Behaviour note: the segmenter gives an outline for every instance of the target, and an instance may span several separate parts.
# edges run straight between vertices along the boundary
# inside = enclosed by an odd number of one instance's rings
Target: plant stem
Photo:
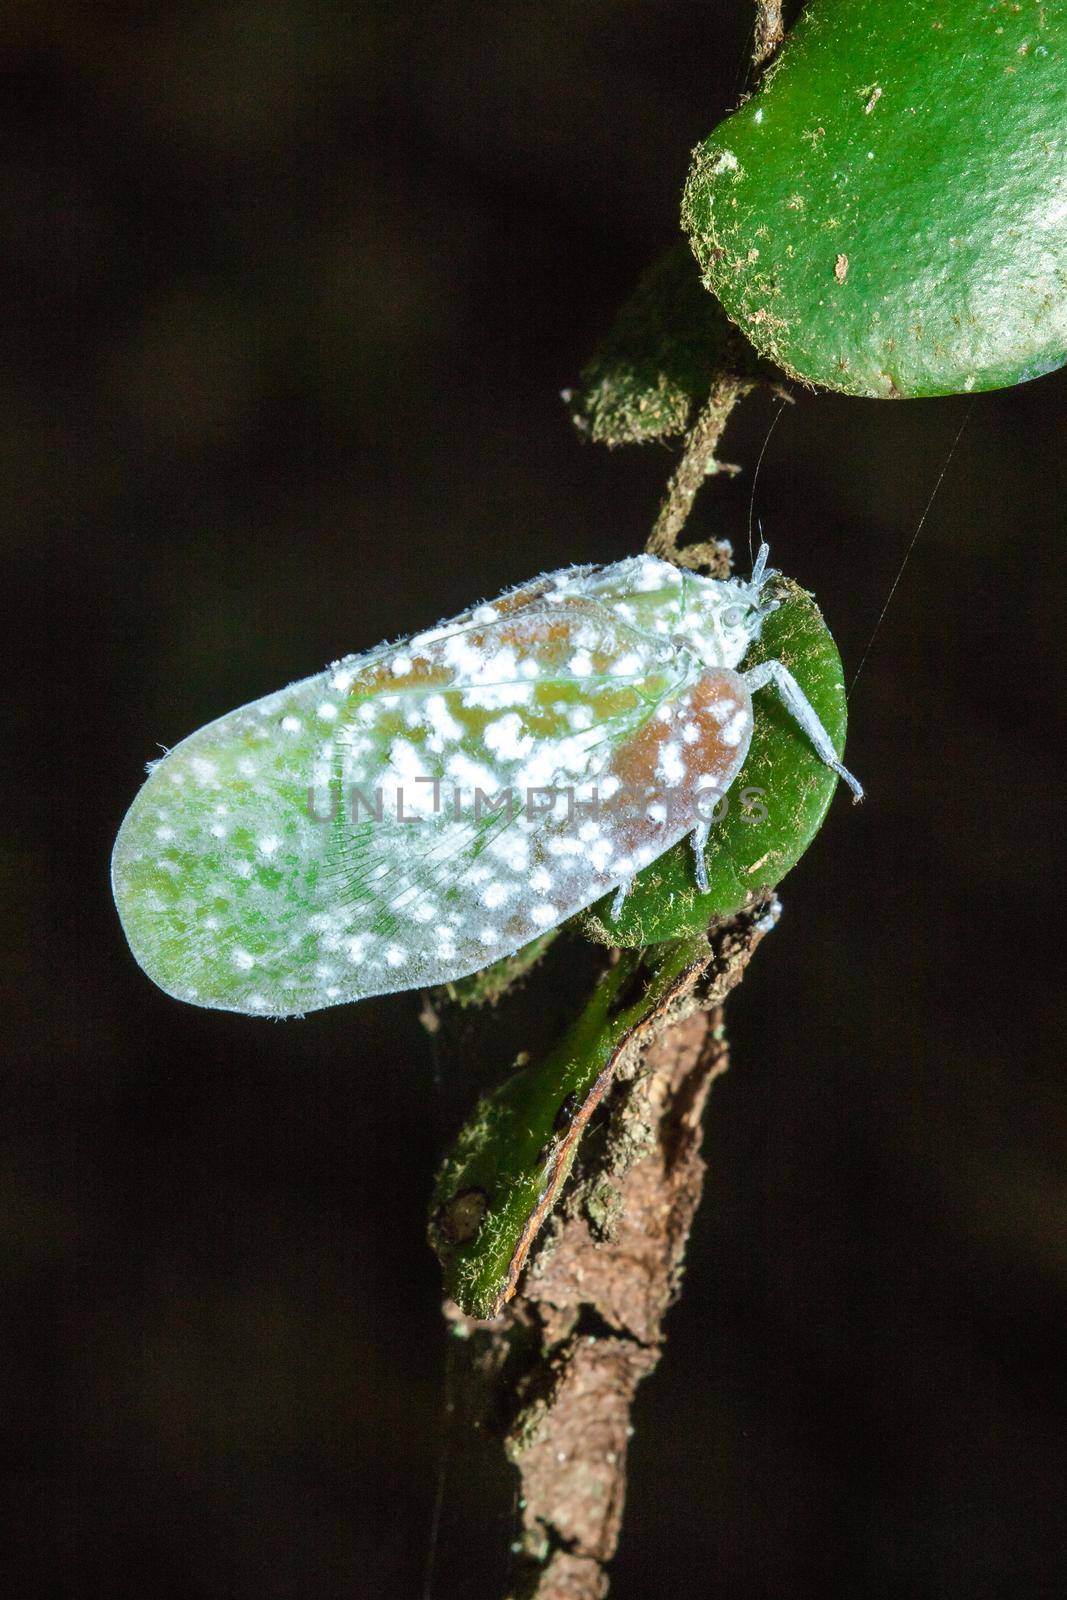
[[[724,374],[716,379],[708,399],[686,438],[682,455],[669,481],[666,493],[646,546],[649,553],[684,566],[710,567],[715,576],[726,576],[729,569],[729,552],[726,546],[713,542],[678,550],[678,540],[686,525],[697,493],[707,478],[722,472],[733,474],[741,470],[735,465],[718,461],[715,453],[729,417],[735,406],[755,385],[755,379]]]
[[[782,42],[784,35],[783,8],[782,0],[756,0],[756,20],[752,62],[757,75],[775,54]]]
[[[616,1077],[603,1103],[604,1123],[586,1135],[559,1208],[529,1257],[514,1299],[489,1323],[465,1318],[452,1305],[456,1390],[462,1397],[462,1448],[475,1475],[478,1444],[496,1440],[517,1472],[521,1526],[505,1600],[602,1600],[609,1590],[605,1566],[615,1552],[622,1524],[631,1406],[637,1387],[659,1362],[665,1315],[676,1297],[686,1246],[703,1187],[702,1115],[712,1083],[728,1066],[721,1003],[740,980],[767,927],[762,904],[710,932],[705,968],[679,986],[677,998]]]

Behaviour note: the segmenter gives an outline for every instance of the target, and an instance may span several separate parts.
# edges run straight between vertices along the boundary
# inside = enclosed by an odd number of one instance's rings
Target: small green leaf
[[[921,396],[1008,386],[1052,370],[1067,360],[1067,230],[1063,223],[1067,169],[1067,6],[1002,0],[812,0],[758,91],[698,149],[683,203],[683,219],[707,284],[758,349],[794,377],[852,394],[878,397]]]
[[[725,370],[740,375],[757,369],[756,353],[739,335],[716,301],[704,293],[692,254],[683,242],[660,259],[643,277],[582,376],[578,392],[570,398],[575,423],[595,440],[612,446],[672,437],[686,432],[696,409],[705,402],[715,378]]]
[[[533,969],[559,934],[560,928],[552,928],[514,953],[466,977],[436,987],[433,993],[443,1001],[459,1005],[463,1009],[484,1005],[494,1005]]]
[[[658,1015],[700,977],[712,956],[704,933],[645,952],[626,952],[604,975],[576,1020],[542,1059],[513,1073],[492,1093],[482,1098],[444,1163],[436,1182],[429,1236],[442,1264],[447,1291],[466,1314],[481,1318],[495,1316],[513,1291],[531,1246],[570,1171],[581,1134],[609,1084],[623,1052]]]
[[[715,918],[731,917],[779,882],[802,855],[820,828],[836,787],[837,777],[818,758],[806,737],[771,689],[761,689],[754,698],[755,726],[746,762],[725,798],[725,816],[712,830],[706,852],[709,892],[702,894],[696,888],[692,849],[685,839],[639,874],[618,918],[611,917],[612,896],[604,898],[578,919],[587,935],[609,945],[634,946],[695,935]],[[760,640],[744,660],[745,670],[771,658],[781,660],[793,673],[828,731],[839,756],[843,755],[847,713],[841,659],[813,598],[790,581],[780,579],[778,593],[784,603],[766,620]]]

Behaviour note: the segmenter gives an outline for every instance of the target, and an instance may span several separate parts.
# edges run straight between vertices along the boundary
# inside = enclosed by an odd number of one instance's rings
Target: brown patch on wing
[[[691,816],[695,824],[700,818],[698,803],[707,812],[706,796],[712,788],[720,796],[729,788],[747,753],[752,727],[751,696],[742,676],[728,669],[713,669],[675,700],[664,702],[670,717],[656,715],[616,752],[609,773],[619,779],[625,795],[646,797],[634,814],[621,817],[617,837],[628,853],[662,836],[676,836],[678,819]],[[659,771],[667,746],[673,746],[682,768],[682,776],[669,780]],[[667,802],[667,817],[658,823],[644,815],[645,806],[656,799]],[[698,737],[685,741],[683,730],[696,727]]]

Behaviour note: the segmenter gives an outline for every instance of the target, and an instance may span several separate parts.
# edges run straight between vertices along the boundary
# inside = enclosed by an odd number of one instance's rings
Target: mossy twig
[[[783,0],[756,0],[756,19],[752,61],[757,76],[779,49],[784,37]]]
[[[698,491],[708,477],[722,472],[733,474],[741,469],[735,465],[719,461],[716,452],[728,419],[738,401],[754,387],[754,380],[724,373],[715,380],[708,399],[686,439],[682,455],[668,484],[667,491],[646,546],[649,553],[684,566],[705,568],[721,578],[729,572],[729,546],[713,541],[679,550],[678,541],[685,527]]]

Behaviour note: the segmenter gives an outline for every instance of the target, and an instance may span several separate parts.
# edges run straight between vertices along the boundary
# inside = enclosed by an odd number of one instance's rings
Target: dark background
[[[5,9],[0,92],[0,505],[5,553],[4,1033],[0,1159],[2,1469],[14,1540],[5,1587],[23,1597],[421,1597],[444,1424],[438,1270],[423,1241],[425,1203],[450,1101],[407,995],[274,1025],[183,1007],[155,990],[128,956],[107,888],[108,850],[148,757],[234,705],[566,561],[616,559],[641,547],[672,461],[667,449],[603,452],[578,440],[559,401],[641,269],[672,240],[687,155],[741,89],[751,20],[747,0],[422,6],[251,0],[149,9],[16,2]],[[1055,376],[1009,393],[901,405],[805,395],[776,427],[755,497],[777,563],[815,590],[854,671],[961,422],[968,424],[854,695],[849,761],[870,794],[857,813],[842,799],[784,891],[785,914],[731,1006],[734,1062],[709,1111],[709,1185],[663,1364],[641,1393],[615,1597],[1038,1596],[1057,1587],[1064,1456],[1058,1425],[1066,1267],[1060,992],[1048,955],[1061,944],[1055,861],[1064,381]],[[457,1469],[447,1473],[434,1600],[499,1594],[509,1530]],[[694,528],[744,541],[752,471],[775,407],[756,397],[732,423],[726,450],[747,475],[708,489]]]

